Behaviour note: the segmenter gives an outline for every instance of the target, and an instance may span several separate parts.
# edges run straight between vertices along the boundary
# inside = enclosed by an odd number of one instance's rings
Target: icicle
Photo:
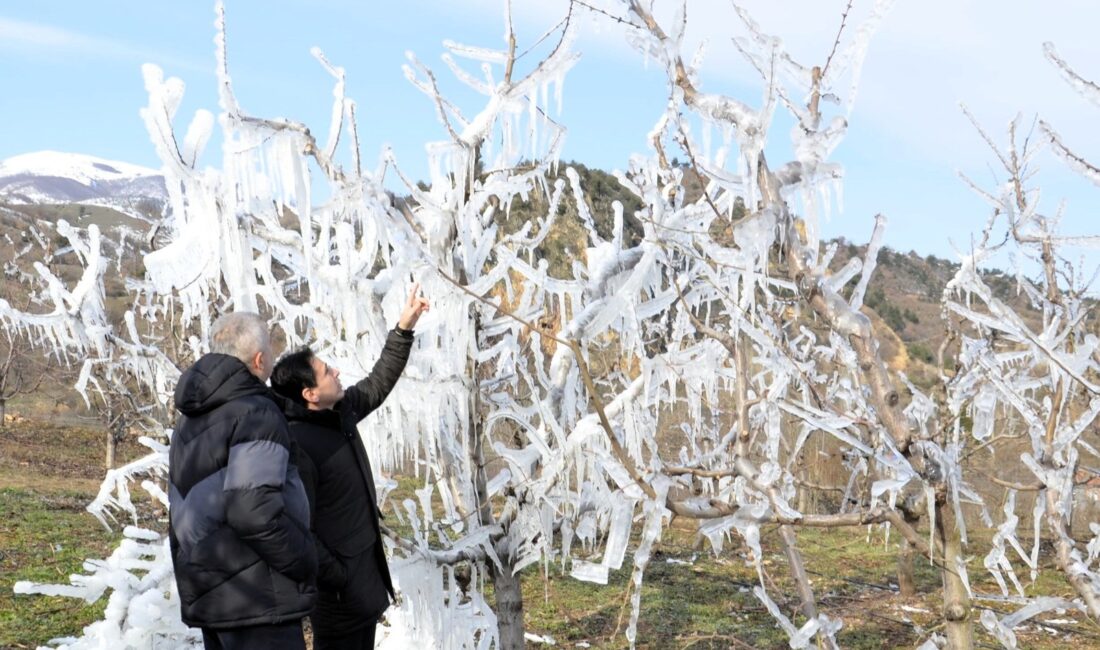
[[[886,218],[880,214],[875,216],[875,225],[871,239],[868,245],[862,274],[859,282],[851,297],[850,303],[853,309],[857,310],[862,307],[865,293],[871,277],[876,267],[879,250],[882,244],[886,222]]]

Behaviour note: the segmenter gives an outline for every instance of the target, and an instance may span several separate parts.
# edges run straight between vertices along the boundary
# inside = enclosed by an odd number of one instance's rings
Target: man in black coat
[[[293,458],[295,454],[285,417],[265,383],[273,369],[271,343],[267,324],[257,313],[237,312],[220,317],[211,327],[209,352],[182,374],[175,392],[175,404],[181,415],[171,441],[169,465],[170,545],[184,624],[201,628],[206,650],[305,649],[301,620],[311,611],[316,599],[317,556],[309,529],[309,502]]]
[[[420,285],[414,285],[395,329],[391,332],[370,375],[345,391],[339,380],[340,372],[315,356],[308,347],[284,356],[276,365],[272,377],[272,388],[290,402],[285,408],[291,435],[302,451],[299,466],[311,509],[312,528],[319,557],[319,600],[311,616],[315,650],[372,650],[376,625],[394,592],[380,534],[378,506],[372,469],[356,425],[381,405],[396,383],[406,365],[413,341],[412,330],[421,314],[429,308],[428,301],[418,295]]]

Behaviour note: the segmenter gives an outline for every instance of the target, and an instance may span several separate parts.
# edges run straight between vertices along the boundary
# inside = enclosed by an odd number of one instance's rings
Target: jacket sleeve
[[[227,508],[227,524],[265,561],[274,569],[299,582],[312,582],[317,570],[317,556],[309,531],[288,512],[287,492],[293,492],[296,486],[287,484],[291,445],[286,422],[282,415],[273,407],[249,413],[239,420],[231,438],[224,486]],[[308,513],[304,492],[297,486],[302,503],[298,504],[302,520]]]
[[[310,517],[311,524],[310,529],[318,556],[318,570],[317,579],[318,585],[324,589],[332,591],[338,591],[344,588],[347,582],[347,570],[343,563],[333,554],[316,534],[315,528],[316,516],[316,495],[318,479],[318,472],[316,466],[308,454],[302,453],[299,460],[298,467],[309,503]]]
[[[407,363],[413,342],[412,337],[400,334],[394,330],[389,333],[378,360],[366,378],[347,389],[339,407],[341,411],[357,422],[381,405],[396,384]]]

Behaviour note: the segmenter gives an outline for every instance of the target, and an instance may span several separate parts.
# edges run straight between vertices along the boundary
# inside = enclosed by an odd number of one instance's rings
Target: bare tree
[[[50,365],[50,357],[43,362],[39,355],[28,353],[24,342],[9,335],[6,338],[6,351],[0,352],[0,429],[3,429],[6,421],[6,407],[8,401],[20,395],[35,394],[49,375]]]

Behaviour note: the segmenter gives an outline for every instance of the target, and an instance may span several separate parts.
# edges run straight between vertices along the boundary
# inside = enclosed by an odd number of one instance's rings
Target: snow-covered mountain
[[[43,151],[16,156],[0,162],[0,200],[17,204],[59,204],[76,203],[111,206],[131,213],[131,208],[147,198],[162,205],[167,199],[164,178],[158,171],[132,164],[108,160],[86,155],[49,151]]]

